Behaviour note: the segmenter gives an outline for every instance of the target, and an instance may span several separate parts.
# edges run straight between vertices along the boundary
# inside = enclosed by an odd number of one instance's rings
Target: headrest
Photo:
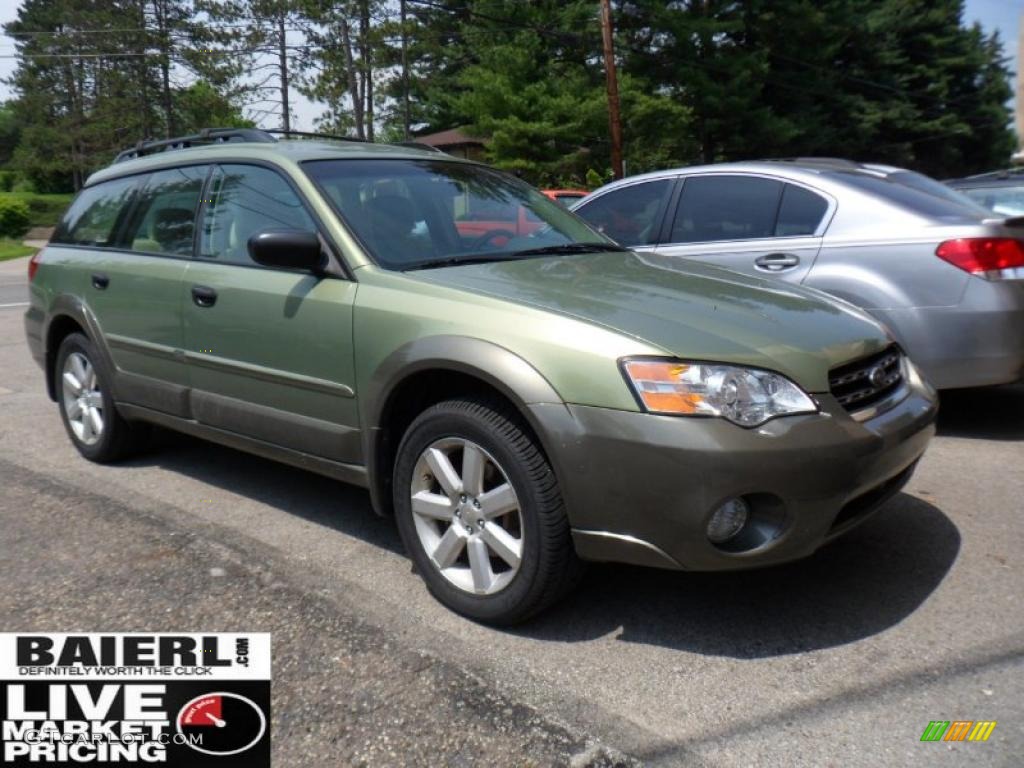
[[[410,201],[404,197],[392,194],[387,194],[372,198],[366,205],[366,209],[370,216],[374,227],[381,227],[391,230],[388,234],[406,235],[411,232],[416,222],[416,217],[414,209]]]
[[[181,245],[187,241],[191,241],[194,223],[192,210],[181,208],[165,208],[157,211],[154,216],[152,236],[157,242],[166,247],[171,244]]]

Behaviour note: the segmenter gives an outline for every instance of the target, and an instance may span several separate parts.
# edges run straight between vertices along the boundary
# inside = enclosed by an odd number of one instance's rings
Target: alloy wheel
[[[479,595],[491,595],[507,587],[520,569],[524,544],[522,515],[518,497],[506,473],[490,453],[474,442],[461,438],[450,437],[435,441],[422,452],[414,468],[411,491],[411,507],[416,531],[421,545],[433,564],[450,583],[466,592]]]
[[[105,425],[103,409],[103,398],[94,366],[82,352],[74,351],[66,358],[62,372],[62,391],[64,410],[75,437],[85,445],[95,445],[102,437]]]

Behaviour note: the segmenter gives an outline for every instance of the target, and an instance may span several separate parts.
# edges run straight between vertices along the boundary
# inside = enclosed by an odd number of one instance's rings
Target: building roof
[[[417,136],[414,140],[418,143],[424,144],[442,149],[446,148],[466,146],[485,146],[486,140],[471,136],[458,127],[422,136]]]

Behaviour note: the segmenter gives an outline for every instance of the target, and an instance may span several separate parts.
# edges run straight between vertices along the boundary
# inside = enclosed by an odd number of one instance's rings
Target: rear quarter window
[[[136,203],[125,226],[124,244],[132,250],[138,252],[192,256],[196,210],[208,166],[188,166],[157,171],[151,174],[136,195]]]
[[[139,177],[127,177],[100,183],[82,190],[66,212],[51,239],[52,243],[114,248],[119,224],[133,199]]]
[[[788,183],[784,190],[774,231],[775,237],[812,236],[817,230],[828,209],[828,201],[820,195],[803,188]]]

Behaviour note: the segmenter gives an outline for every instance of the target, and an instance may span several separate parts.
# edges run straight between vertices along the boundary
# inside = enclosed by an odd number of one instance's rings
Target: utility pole
[[[607,93],[611,142],[611,157],[613,174],[615,179],[623,178],[622,138],[617,77],[614,57],[613,42],[613,32],[610,0],[600,0],[604,60],[606,72]]]

